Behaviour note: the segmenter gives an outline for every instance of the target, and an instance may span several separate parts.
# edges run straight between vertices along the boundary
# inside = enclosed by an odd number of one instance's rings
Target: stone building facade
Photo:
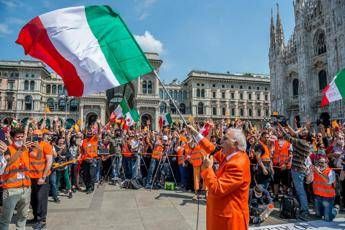
[[[270,81],[269,76],[265,75],[249,74],[213,73],[202,71],[191,71],[181,83],[176,78],[169,83],[164,82],[165,87],[186,120],[191,116],[195,119],[203,120],[207,118],[218,120],[229,118],[239,118],[259,123],[266,117],[270,116]],[[152,73],[139,78],[133,82],[132,92],[134,95],[133,105],[138,109],[141,115],[141,121],[143,125],[149,124],[154,129],[158,128],[159,117],[166,112],[170,112],[174,121],[180,119],[174,104],[170,99],[157,78]],[[123,95],[123,87],[111,90],[107,98],[112,102],[109,107],[112,111],[121,100]],[[146,53],[147,57],[158,73],[162,61],[156,53]],[[131,97],[127,94],[126,98]]]
[[[269,62],[271,81],[271,102],[272,110],[288,117],[291,123],[296,118],[303,122],[307,120],[314,122],[320,119],[324,121],[331,119],[344,119],[345,114],[345,102],[341,101],[335,102],[323,108],[320,107],[323,88],[332,80],[336,73],[345,67],[345,1],[339,0],[293,0],[295,19],[295,27],[292,35],[286,44],[284,41],[284,34],[279,11],[279,5],[277,9],[276,23],[271,14],[270,37]]]
[[[38,61],[0,61],[0,119],[6,123],[11,118],[16,118],[23,122],[33,116],[36,120],[40,120],[44,116],[45,110],[47,115],[47,124],[52,123],[55,116],[59,116],[61,120],[66,120],[70,125],[75,123],[78,119],[84,125],[93,120],[100,118],[103,123],[106,121],[106,98],[105,93],[96,94],[91,96],[79,98],[67,97],[64,87],[62,79],[56,75],[49,72],[44,64]],[[47,106],[50,111],[46,110]]]

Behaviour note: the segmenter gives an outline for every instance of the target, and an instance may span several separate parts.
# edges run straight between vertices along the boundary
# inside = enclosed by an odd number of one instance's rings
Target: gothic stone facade
[[[100,118],[103,123],[106,121],[106,97],[104,93],[96,94],[91,96],[79,98],[67,97],[64,88],[62,79],[55,74],[50,73],[42,62],[36,61],[0,61],[0,119],[5,122],[10,118],[16,118],[23,121],[33,116],[36,120],[42,119],[46,106],[51,110],[47,114],[48,123],[52,123],[55,116],[59,116],[63,120],[67,120],[70,125],[80,119],[82,125],[86,125],[90,121]]]
[[[314,122],[318,119],[330,118],[333,119],[344,119],[344,109],[345,101],[338,101],[324,108],[320,108],[321,94],[322,89],[330,82],[337,72],[345,67],[345,1],[341,0],[294,0],[295,27],[292,35],[286,45],[284,41],[283,27],[279,13],[279,5],[277,9],[276,23],[274,23],[273,14],[271,16],[269,57],[269,62],[271,81],[271,102],[272,110],[288,117],[291,123],[298,115],[302,122],[308,120]]]

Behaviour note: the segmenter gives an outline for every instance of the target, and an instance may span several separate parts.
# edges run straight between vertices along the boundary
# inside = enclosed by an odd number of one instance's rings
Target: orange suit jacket
[[[206,218],[207,230],[240,230],[248,229],[249,223],[249,208],[248,204],[250,184],[251,179],[250,174],[250,162],[246,153],[240,151],[226,157],[220,152],[215,155],[215,158],[220,162],[220,166],[217,172],[215,173],[212,168],[208,168],[202,171],[201,175],[208,189],[207,205],[206,210]]]

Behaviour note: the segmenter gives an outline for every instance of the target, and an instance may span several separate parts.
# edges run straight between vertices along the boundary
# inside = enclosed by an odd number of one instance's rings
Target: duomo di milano
[[[294,32],[286,45],[284,41],[283,28],[278,10],[275,21],[272,15],[270,30],[269,64],[271,79],[268,75],[248,73],[239,74],[229,73],[213,73],[206,71],[193,70],[189,72],[183,81],[171,80],[166,86],[183,115],[186,119],[191,116],[195,119],[203,119],[210,118],[217,120],[228,118],[240,118],[260,124],[263,119],[275,111],[288,117],[291,121],[298,116],[303,119],[314,121],[320,118],[344,118],[344,103],[340,102],[333,103],[328,107],[320,109],[321,90],[331,80],[338,70],[345,67],[345,0],[294,0],[295,24]],[[169,111],[174,119],[179,119],[176,110],[156,78],[151,74],[141,77],[132,84],[127,86],[124,94],[124,87],[119,87],[106,92],[82,98],[71,98],[65,96],[62,80],[57,76],[48,72],[47,68],[39,61],[19,61],[0,61],[0,119],[5,122],[11,117],[16,117],[22,121],[32,116],[39,120],[43,117],[45,108],[49,107],[50,111],[47,115],[50,124],[56,115],[71,124],[79,120],[85,125],[99,117],[104,125],[110,112],[114,109],[124,96],[134,98],[132,105],[139,109],[141,116],[141,121],[143,125],[149,124],[153,129],[158,129],[159,115]],[[163,61],[154,53],[145,53],[158,72]]]

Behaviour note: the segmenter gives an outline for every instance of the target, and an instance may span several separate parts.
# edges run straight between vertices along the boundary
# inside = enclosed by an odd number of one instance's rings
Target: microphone
[[[217,152],[221,150],[222,149],[218,144],[216,147],[209,155],[212,156]]]

